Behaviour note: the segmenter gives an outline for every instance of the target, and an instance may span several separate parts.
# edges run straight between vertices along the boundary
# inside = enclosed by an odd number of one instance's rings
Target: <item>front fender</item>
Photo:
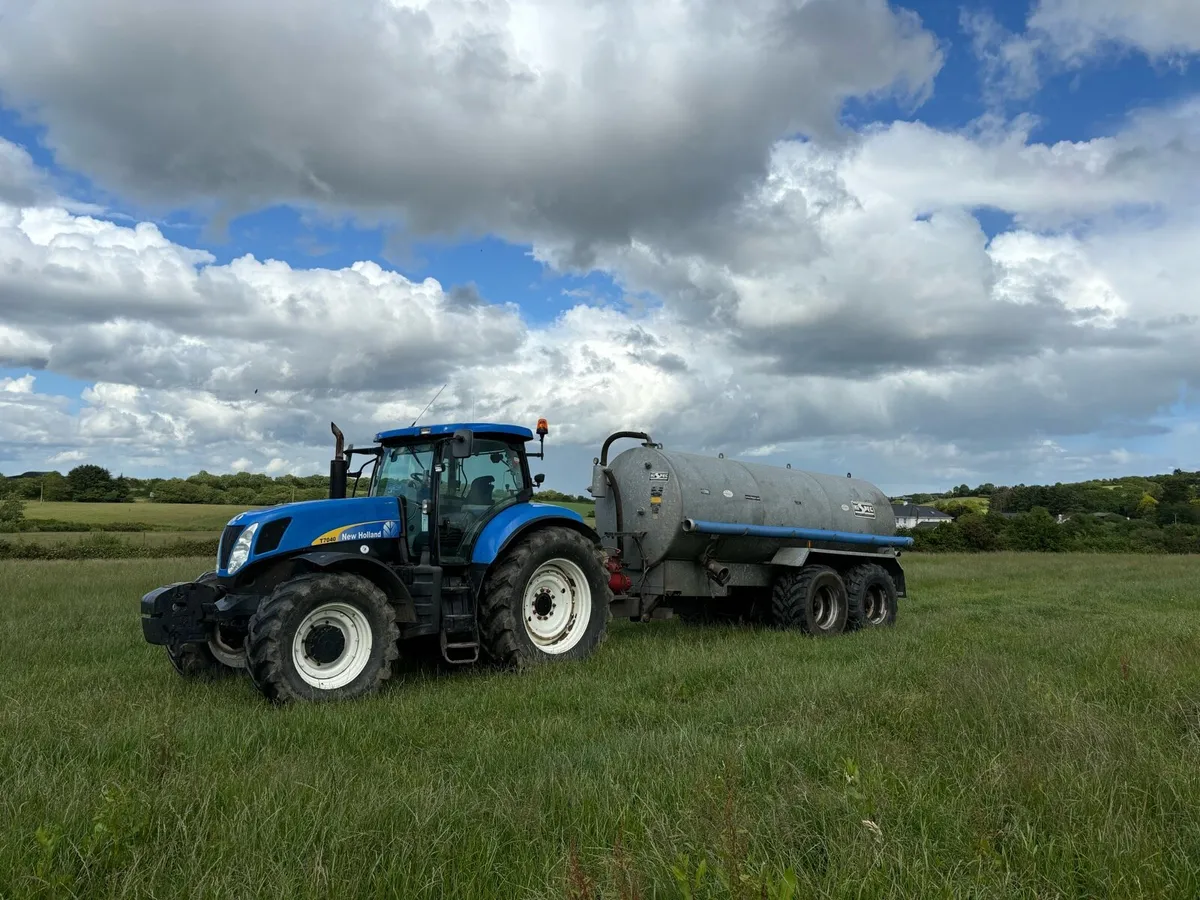
[[[278,584],[306,571],[340,571],[353,573],[366,578],[379,587],[399,611],[399,622],[404,623],[416,622],[415,606],[407,586],[390,566],[371,556],[335,551],[313,551],[284,557],[264,560],[256,567],[248,567],[243,579],[237,579],[243,589],[257,589],[263,593],[269,593]]]
[[[535,503],[521,503],[504,509],[484,526],[474,544],[471,561],[475,565],[489,566],[515,538],[532,526],[558,523],[581,532],[598,544],[599,535],[584,522],[583,517],[574,511],[558,505]]]

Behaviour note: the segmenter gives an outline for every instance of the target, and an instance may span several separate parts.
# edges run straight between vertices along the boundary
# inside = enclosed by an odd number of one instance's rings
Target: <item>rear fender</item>
[[[557,526],[570,528],[586,536],[599,547],[600,539],[596,531],[588,526],[579,514],[567,508],[550,504],[524,503],[505,508],[484,526],[473,546],[471,561],[474,567],[489,567],[516,540],[535,527]]]
[[[362,576],[379,587],[397,609],[399,623],[412,623],[417,621],[415,606],[406,585],[391,567],[372,557],[336,551],[314,551],[279,559],[265,560],[263,564],[239,575],[235,582],[237,591],[265,595],[270,593],[281,583],[302,574],[314,572],[347,572]]]

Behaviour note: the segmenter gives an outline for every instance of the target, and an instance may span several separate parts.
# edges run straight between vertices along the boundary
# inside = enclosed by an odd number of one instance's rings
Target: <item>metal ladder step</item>
[[[442,655],[445,660],[452,664],[468,664],[476,662],[480,655],[480,647],[477,626],[474,615],[458,614],[445,614],[442,618],[442,627],[439,638]],[[468,640],[451,640],[450,635],[461,637],[470,636]]]

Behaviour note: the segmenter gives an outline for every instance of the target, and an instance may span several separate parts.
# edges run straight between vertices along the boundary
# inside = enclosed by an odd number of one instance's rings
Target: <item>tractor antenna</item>
[[[432,405],[448,384],[444,384],[429,402],[425,408],[421,412],[416,419],[415,418],[409,427],[415,426],[419,420]]]

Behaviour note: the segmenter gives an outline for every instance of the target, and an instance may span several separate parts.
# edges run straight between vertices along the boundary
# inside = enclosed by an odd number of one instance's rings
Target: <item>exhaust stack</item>
[[[335,438],[335,448],[334,457],[330,463],[330,484],[329,495],[330,499],[339,499],[346,497],[346,491],[348,468],[348,462],[344,454],[344,435],[335,423],[331,423],[331,428]]]

